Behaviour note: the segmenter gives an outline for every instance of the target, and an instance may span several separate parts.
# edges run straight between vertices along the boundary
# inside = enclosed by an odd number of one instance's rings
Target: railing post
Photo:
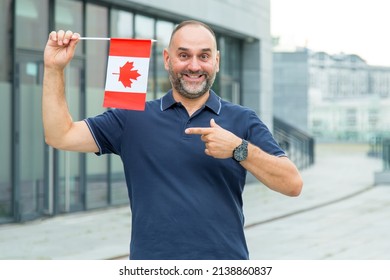
[[[382,144],[382,152],[383,170],[380,172],[376,172],[375,175],[375,185],[380,185],[378,184],[384,185],[390,185],[390,140],[389,138],[387,139],[383,139]]]
[[[389,171],[390,169],[390,139],[385,139],[383,142],[382,146],[382,150],[383,168],[384,171]]]

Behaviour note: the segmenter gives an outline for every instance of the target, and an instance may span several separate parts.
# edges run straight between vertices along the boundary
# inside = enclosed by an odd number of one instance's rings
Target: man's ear
[[[164,66],[165,70],[169,70],[169,58],[170,60],[168,49],[165,48],[163,51]]]
[[[218,73],[219,72],[220,58],[220,54],[219,50],[217,50],[216,59],[216,72]]]

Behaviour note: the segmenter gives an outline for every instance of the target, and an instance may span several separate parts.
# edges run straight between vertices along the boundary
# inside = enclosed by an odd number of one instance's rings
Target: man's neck
[[[178,93],[174,91],[173,92],[173,98],[174,98],[176,102],[180,102],[186,109],[188,113],[189,116],[191,116],[206,103],[210,95],[210,92],[205,93],[205,94],[200,97],[193,99],[191,99],[184,97]]]

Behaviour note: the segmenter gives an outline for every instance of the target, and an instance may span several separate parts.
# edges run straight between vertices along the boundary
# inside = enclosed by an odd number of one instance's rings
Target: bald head
[[[213,38],[215,45],[216,50],[217,48],[216,36],[213,30],[206,24],[202,22],[194,20],[186,20],[188,21],[184,21],[177,25],[175,28],[172,32],[169,44],[169,47],[171,47],[172,43],[177,32],[183,28],[189,26],[197,26],[203,28],[208,31]]]

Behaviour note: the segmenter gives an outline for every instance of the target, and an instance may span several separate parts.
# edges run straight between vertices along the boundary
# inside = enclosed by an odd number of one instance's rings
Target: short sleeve
[[[87,124],[96,143],[99,148],[97,155],[107,154],[109,153],[120,154],[121,150],[122,137],[125,126],[126,119],[125,110],[113,109],[105,112],[104,113],[94,117],[88,118],[84,120]]]
[[[271,132],[268,128],[259,118],[254,111],[251,111],[249,115],[248,122],[248,136],[246,140],[257,146],[269,154],[280,157],[281,156],[286,156],[285,152],[282,149],[278,144],[274,138]]]

